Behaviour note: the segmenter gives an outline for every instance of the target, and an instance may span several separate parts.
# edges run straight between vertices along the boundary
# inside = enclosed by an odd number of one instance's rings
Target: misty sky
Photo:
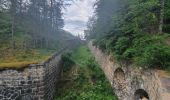
[[[86,24],[88,20],[89,17],[93,15],[94,9],[93,10],[93,5],[96,0],[78,0],[74,2],[71,6],[67,7],[67,9],[68,10],[64,11],[64,17],[65,25],[64,29],[74,34],[75,35],[79,34],[83,34],[84,29],[86,29]]]

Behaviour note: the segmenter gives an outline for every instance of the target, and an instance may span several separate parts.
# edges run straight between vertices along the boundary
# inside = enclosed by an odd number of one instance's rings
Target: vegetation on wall
[[[119,61],[127,61],[138,65],[144,68],[158,68],[165,69],[170,68],[170,46],[165,42],[170,38],[169,23],[170,13],[169,0],[113,0],[98,0],[95,5],[95,15],[91,18],[89,20],[88,26],[88,30],[85,31],[87,39],[94,39],[93,44],[98,46],[103,51],[111,54]],[[104,11],[109,8],[108,12]]]

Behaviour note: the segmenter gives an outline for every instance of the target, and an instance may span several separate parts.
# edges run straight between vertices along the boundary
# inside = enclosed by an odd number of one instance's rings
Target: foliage
[[[170,48],[165,42],[168,36],[167,33],[170,33],[169,29],[170,21],[170,8],[169,4],[170,4],[169,0],[97,0],[95,6],[95,15],[91,18],[89,20],[88,26],[88,30],[86,30],[87,38],[95,39],[93,44],[95,45],[103,51],[109,53],[113,54],[114,57],[119,61],[125,61],[133,63],[145,68],[160,68],[165,69],[170,67],[169,62],[170,62],[169,55]],[[108,10],[107,12],[104,10]],[[163,33],[162,29],[163,27]]]
[[[164,11],[165,9],[164,16],[165,16],[164,21],[164,25],[163,30],[167,33],[169,33],[170,31],[170,1],[169,0],[165,0],[165,7]]]
[[[72,66],[76,63],[72,60],[72,54],[70,53],[66,53],[62,55],[61,60],[62,63],[61,64],[63,68],[63,71],[66,71],[70,70],[71,66]]]
[[[147,47],[146,45],[144,52],[140,55],[134,58],[135,62],[141,66],[145,66],[153,68],[159,68],[163,69],[168,68],[170,67],[170,47],[163,45],[148,45]]]
[[[122,55],[128,47],[129,45],[129,39],[126,37],[121,37],[121,39],[120,37],[116,43],[115,48],[115,53],[119,55]]]
[[[62,12],[61,10],[65,5],[63,0],[31,0],[27,1],[23,0],[0,0],[0,65],[4,65],[4,63],[20,63],[25,62],[30,63],[34,61],[38,62],[45,59],[57,50],[64,47],[68,44],[68,40],[75,37],[70,34],[70,33],[65,31],[62,29],[64,24],[62,16]],[[9,64],[5,64],[6,67]]]
[[[156,68],[154,67],[164,69],[170,67],[169,63],[170,61],[169,56],[170,58],[170,47],[166,44],[164,43],[166,39],[167,36],[165,35],[166,36],[160,35],[154,35],[156,36],[150,35],[151,36],[146,35],[146,36],[141,37],[137,39],[134,39],[133,42],[134,43],[132,47],[136,50],[136,53],[133,54],[135,54],[134,59],[135,63],[139,64],[140,66],[144,66],[154,68]]]
[[[165,34],[164,35],[160,34],[156,35],[142,33],[140,34],[135,34],[130,37],[125,36],[118,38],[115,44],[113,44],[104,38],[102,41],[97,42],[93,45],[99,45],[99,48],[104,51],[107,52],[112,53],[117,60],[120,61],[128,61],[130,62],[138,65],[145,68],[157,68],[166,69],[170,67],[170,48],[165,42],[169,35]],[[112,48],[114,49],[109,49]],[[106,42],[103,42],[104,41]]]
[[[71,59],[76,63],[77,69],[74,65],[71,71],[69,72],[73,74],[71,77],[68,76],[70,75],[67,71],[65,79],[68,77],[69,77],[70,81],[66,82],[62,82],[60,88],[56,88],[58,89],[55,100],[118,100],[116,96],[112,93],[112,89],[110,85],[106,79],[104,74],[97,64],[94,59],[91,55],[88,48],[86,46],[82,46],[79,48],[74,52],[73,53]],[[76,76],[74,75],[79,75],[75,78],[72,78]],[[77,73],[72,73],[76,71],[73,71],[76,70]]]

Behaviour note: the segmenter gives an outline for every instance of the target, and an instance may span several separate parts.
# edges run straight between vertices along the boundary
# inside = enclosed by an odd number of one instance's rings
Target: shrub
[[[99,41],[99,48],[103,51],[105,51],[107,49],[106,46],[106,41],[107,40],[103,39]]]
[[[138,51],[134,48],[129,48],[127,49],[126,50],[123,54],[122,57],[123,58],[127,60],[131,60],[134,56],[135,58],[135,54],[136,55]]]
[[[123,55],[125,51],[126,51],[129,46],[129,39],[126,37],[122,37],[118,39],[114,47],[114,51],[113,51],[115,55],[115,57],[118,59],[116,60],[124,59]]]
[[[114,57],[119,61],[128,61],[138,65],[138,66],[150,68],[155,68],[170,69],[170,48],[169,46],[165,44],[165,40],[170,36],[167,34],[163,34],[153,35],[144,33],[142,34],[134,34],[130,37],[126,36],[119,37],[115,43],[110,39],[103,39],[98,42],[99,46],[99,48],[105,51],[106,52],[114,53]],[[115,49],[112,49],[113,48]]]
[[[114,52],[119,55],[122,55],[128,47],[129,45],[129,39],[126,37],[122,37],[118,39],[114,48],[115,51]]]
[[[72,60],[72,54],[70,53],[66,53],[62,55],[61,60],[61,64],[63,68],[63,71],[68,71],[71,67],[72,66],[76,63]]]
[[[159,45],[155,44],[153,45],[148,45],[144,48],[144,52],[140,55],[135,57],[134,59],[135,63],[141,66],[146,66],[152,68],[160,68],[164,69],[170,67],[170,47],[169,47],[165,45],[161,44]]]

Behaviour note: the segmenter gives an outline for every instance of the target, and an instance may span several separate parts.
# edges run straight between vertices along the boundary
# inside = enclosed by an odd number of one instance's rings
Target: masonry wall
[[[55,54],[49,59],[41,64],[34,65],[30,65],[27,67],[21,70],[6,69],[1,71],[0,72],[0,100],[54,100],[55,90],[56,90],[55,88],[56,84],[59,79],[60,73],[60,69],[59,63],[63,49],[61,51]]]
[[[61,68],[60,64],[62,51],[63,51],[65,50],[61,50],[61,52],[56,53],[54,56],[47,61],[45,63],[45,70],[44,83],[44,87],[45,85],[44,90],[45,88],[44,92],[45,91],[44,95],[44,99],[47,100],[54,100],[55,93],[56,89],[55,86],[56,88],[57,83],[59,80],[60,76]]]
[[[149,97],[149,100],[170,100],[170,75],[163,71],[159,70],[153,70],[149,69],[147,70],[143,70],[139,67],[134,66],[129,64],[123,63],[119,63],[115,61],[112,57],[104,53],[96,47],[92,45],[92,42],[90,42],[89,45],[89,47],[96,60],[101,66],[101,67],[113,88],[114,92],[116,93],[119,98],[119,100],[139,100],[140,96],[144,96]]]

